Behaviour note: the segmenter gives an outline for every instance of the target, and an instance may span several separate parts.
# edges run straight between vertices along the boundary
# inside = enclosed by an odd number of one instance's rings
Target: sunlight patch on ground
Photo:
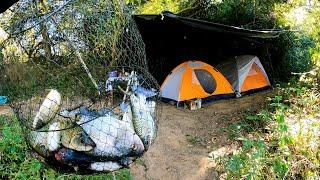
[[[294,143],[302,144],[304,148],[307,148],[311,150],[317,150],[320,146],[320,120],[320,114],[317,114],[312,117],[306,118],[300,118],[293,115],[289,115],[288,118],[289,134],[293,137]]]

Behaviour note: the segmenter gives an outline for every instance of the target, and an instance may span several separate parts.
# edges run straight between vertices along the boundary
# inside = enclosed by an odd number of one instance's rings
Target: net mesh
[[[37,156],[59,168],[66,166],[76,170],[111,171],[127,166],[148,149],[155,139],[157,130],[157,123],[162,110],[158,102],[159,92],[159,86],[153,76],[148,72],[144,44],[135,23],[130,16],[130,12],[121,1],[115,0],[99,1],[93,0],[83,1],[79,0],[45,1],[21,0],[8,12],[2,15],[1,25],[8,33],[7,40],[2,43],[3,60],[0,66],[6,76],[0,77],[0,93],[8,96],[14,109],[26,131],[26,140]]]

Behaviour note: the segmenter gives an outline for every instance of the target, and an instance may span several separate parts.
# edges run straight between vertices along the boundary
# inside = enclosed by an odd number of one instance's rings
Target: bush
[[[4,117],[0,117],[0,122],[6,122],[0,127],[1,132],[0,139],[1,137],[0,146],[1,157],[0,160],[0,172],[1,170],[0,179],[42,179],[43,177],[50,178],[54,178],[56,174],[53,170],[48,169],[44,168],[44,165],[39,161],[31,157],[29,153],[27,145],[23,136],[22,130],[16,118],[13,118],[11,121]]]
[[[231,155],[220,159],[220,173],[226,173],[227,178],[266,179],[318,179],[320,176],[320,158],[319,154],[320,150],[320,142],[319,138],[320,124],[318,120],[320,116],[319,111],[320,98],[319,87],[316,83],[311,84],[300,79],[301,83],[289,83],[281,88],[277,94],[269,99],[269,105],[267,108],[256,115],[249,115],[243,120],[239,122],[237,131],[230,131],[232,139],[241,142],[241,147]],[[318,73],[315,77],[320,77]],[[258,123],[263,126],[257,126]]]

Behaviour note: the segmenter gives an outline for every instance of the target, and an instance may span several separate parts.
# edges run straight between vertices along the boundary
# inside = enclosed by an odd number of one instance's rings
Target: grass
[[[63,94],[70,97],[79,95],[92,97],[92,96],[96,95],[97,90],[93,86],[90,80],[83,71],[80,67],[71,67],[70,69],[62,71],[61,69],[54,67],[49,68],[44,65],[35,65],[28,63],[10,63],[5,66],[5,68],[1,69],[5,75],[0,77],[0,94],[8,96],[10,101],[15,101],[28,100],[36,94],[40,94],[46,89],[54,88],[58,90]],[[45,69],[46,71],[45,73],[40,69]]]
[[[127,169],[122,169],[114,173],[102,173],[90,175],[81,175],[73,173],[63,174],[55,171],[45,164],[34,158],[31,155],[23,134],[23,130],[19,124],[17,118],[8,118],[0,115],[0,173],[0,179],[120,179],[118,180],[127,179],[132,179],[131,172]]]
[[[220,173],[225,175],[227,179],[320,179],[320,121],[319,123],[320,114],[319,110],[320,104],[320,98],[319,87],[317,84],[317,78],[313,78],[313,82],[306,82],[302,80],[298,83],[289,83],[281,88],[275,96],[268,98],[269,104],[265,109],[256,114],[250,114],[235,124],[231,125],[223,131],[229,132],[229,139],[232,141],[238,141],[242,146],[231,155],[218,159],[218,169]]]
[[[186,139],[191,145],[195,145],[201,142],[201,137],[193,135],[188,134],[186,135]]]

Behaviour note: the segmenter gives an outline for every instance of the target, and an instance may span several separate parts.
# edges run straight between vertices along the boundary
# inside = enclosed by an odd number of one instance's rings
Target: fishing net
[[[138,157],[142,156],[154,141],[156,136],[158,120],[161,114],[161,108],[158,103],[159,95],[159,87],[152,75],[148,72],[144,44],[135,23],[131,18],[130,11],[122,1],[114,0],[101,1],[91,0],[84,1],[78,0],[46,1],[21,0],[9,11],[2,15],[1,26],[8,33],[7,38],[1,45],[3,55],[0,67],[4,75],[0,77],[0,94],[7,95],[21,123],[26,130],[25,138],[36,156],[60,169],[67,167],[77,170],[112,171],[129,165]]]

